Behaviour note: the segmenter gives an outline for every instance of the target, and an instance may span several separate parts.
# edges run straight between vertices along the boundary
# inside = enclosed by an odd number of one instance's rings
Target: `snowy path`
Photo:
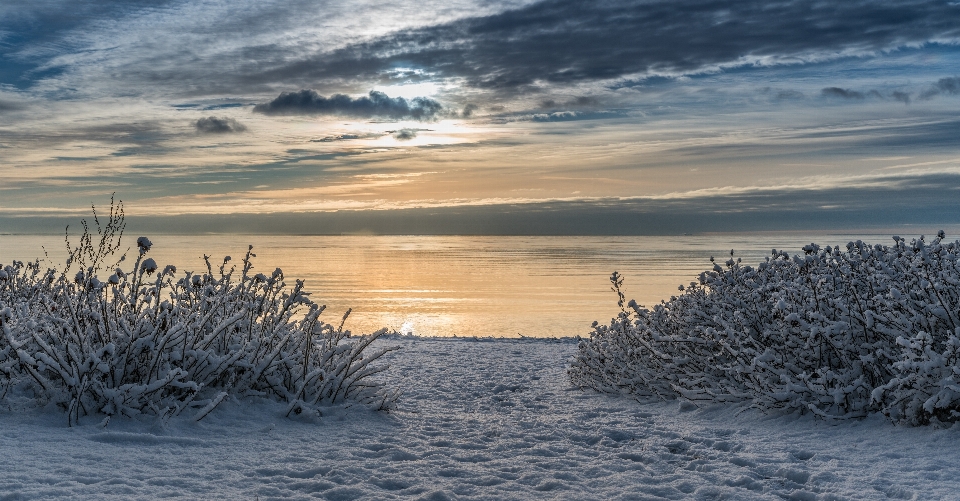
[[[836,425],[797,416],[765,417],[749,410],[738,415],[733,408],[695,410],[672,404],[648,404],[569,389],[565,374],[566,362],[576,346],[572,343],[532,340],[483,341],[403,338],[386,341],[404,348],[392,357],[389,378],[405,390],[398,412],[387,415],[355,410],[331,410],[317,422],[285,419],[279,406],[262,403],[230,403],[199,423],[175,422],[164,428],[118,419],[103,430],[94,423],[68,430],[62,415],[0,412],[0,500],[39,499],[433,499],[799,499],[960,499],[960,427],[950,430],[896,428],[879,418]]]

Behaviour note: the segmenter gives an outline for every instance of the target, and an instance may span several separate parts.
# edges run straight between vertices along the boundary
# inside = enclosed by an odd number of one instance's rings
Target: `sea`
[[[623,276],[623,290],[627,298],[649,307],[680,293],[678,287],[697,280],[699,273],[712,268],[711,257],[722,263],[732,258],[754,266],[777,249],[800,255],[805,244],[842,245],[858,239],[871,243],[892,244],[891,233],[805,234],[727,234],[652,236],[385,236],[147,235],[154,245],[148,254],[162,267],[171,263],[180,271],[203,272],[205,254],[216,268],[229,256],[228,266],[238,265],[251,245],[255,272],[270,273],[281,267],[288,285],[301,278],[315,303],[326,304],[325,321],[337,325],[349,308],[345,327],[355,334],[365,334],[383,328],[403,334],[427,336],[490,337],[559,337],[588,336],[593,322],[608,323],[619,311],[616,294],[611,290],[610,276],[615,270]],[[40,258],[45,266],[61,268],[66,256],[64,236],[0,234],[0,264]],[[132,258],[136,253],[136,236],[126,235],[121,242]]]

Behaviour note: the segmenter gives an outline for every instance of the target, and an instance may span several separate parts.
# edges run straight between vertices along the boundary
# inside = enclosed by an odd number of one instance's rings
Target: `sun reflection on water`
[[[657,237],[500,237],[432,236],[266,236],[240,235],[191,236],[149,235],[154,244],[151,255],[159,264],[175,264],[181,272],[204,270],[202,256],[242,255],[248,244],[255,247],[254,273],[281,267],[289,285],[302,278],[314,301],[327,305],[325,320],[336,325],[347,308],[353,309],[345,327],[356,334],[372,332],[384,327],[405,334],[432,336],[541,336],[551,337],[588,335],[593,320],[606,323],[619,312],[608,278],[615,269],[626,278],[624,289],[628,296],[649,307],[678,293],[677,286],[695,280],[698,273],[710,267],[709,256],[726,256],[733,247],[747,264],[759,262],[775,247],[795,252],[808,242],[845,243],[851,237],[818,235],[759,238],[733,235]],[[63,263],[62,236],[33,236],[3,235],[0,239],[0,264],[43,256],[42,246],[48,249],[52,263]],[[866,240],[881,241],[879,236]]]

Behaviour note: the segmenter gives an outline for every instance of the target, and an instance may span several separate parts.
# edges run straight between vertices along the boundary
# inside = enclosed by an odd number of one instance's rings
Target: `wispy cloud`
[[[905,104],[910,104],[910,94],[906,92],[900,91],[894,91],[890,94],[892,98]]]
[[[955,95],[960,94],[960,77],[949,77],[941,79],[920,94],[919,99],[926,100],[942,94],[951,95]]]
[[[929,42],[951,42],[960,39],[960,29],[953,20],[960,16],[960,6],[935,0],[914,2],[841,2],[827,5],[808,2],[715,1],[691,0],[653,2],[619,1],[586,4],[575,0],[550,0],[491,16],[470,18],[433,26],[400,31],[366,42],[296,60],[250,75],[250,79],[265,82],[291,78],[348,79],[389,77],[392,68],[399,66],[423,68],[436,77],[458,78],[471,87],[505,91],[544,83],[558,84],[615,79],[633,75],[671,75],[694,74],[722,67],[759,66],[830,60],[842,57],[868,55]]]
[[[520,119],[528,119],[535,122],[557,122],[568,121],[605,119],[623,117],[625,113],[618,111],[598,111],[592,112],[570,111],[559,111],[550,113],[538,113],[530,115],[521,116]]]
[[[22,10],[0,22],[0,28],[16,29],[16,46],[2,57],[10,58],[10,77],[32,87],[44,82],[85,94],[120,80],[129,92],[156,92],[215,97],[233,93],[261,95],[294,85],[329,92],[356,92],[372,86],[427,81],[445,81],[507,95],[533,87],[648,77],[690,75],[726,68],[751,68],[819,62],[853,56],[877,56],[899,48],[958,42],[960,31],[953,20],[960,16],[960,6],[938,0],[878,2],[852,1],[827,5],[808,1],[779,2],[719,0],[617,0],[588,4],[575,0],[476,2],[428,2],[415,11],[384,1],[350,9],[310,8],[314,3],[300,0],[292,2],[258,2],[240,10],[209,4],[173,4],[147,10],[138,2],[94,2],[92,7],[74,8],[70,2],[53,1],[49,7]],[[313,29],[320,22],[343,27],[341,31]],[[19,26],[36,26],[32,32]]]
[[[384,201],[319,200],[296,204],[271,194],[259,197],[255,191],[237,199],[171,198],[134,216],[133,225],[153,231],[243,231],[248,232],[338,234],[362,229],[378,234],[490,234],[509,235],[554,234],[593,235],[646,235],[728,231],[772,231],[883,228],[899,225],[920,225],[933,231],[951,225],[956,232],[956,216],[960,203],[953,194],[960,186],[960,174],[903,176],[868,186],[836,186],[817,189],[790,187],[770,187],[732,193],[718,192],[670,198],[631,197],[627,198],[605,197],[544,200],[516,198],[431,201],[400,204]],[[37,217],[57,215],[40,208],[8,211],[4,208],[0,224],[15,228],[41,225],[55,231],[63,229],[46,223]],[[930,203],[922,207],[910,202],[920,196]],[[171,207],[186,209],[187,216],[168,212]],[[74,211],[58,215],[76,215]],[[227,204],[240,204],[231,209]]]
[[[853,90],[836,87],[830,87],[822,89],[821,94],[826,97],[833,97],[845,99],[851,99],[862,100],[866,97],[863,93]]]
[[[312,142],[325,142],[323,143],[342,141],[348,141],[362,139],[377,139],[384,136],[384,133],[371,133],[367,132],[363,133],[348,133],[331,136],[326,136],[322,138],[309,140]]]
[[[20,111],[26,108],[26,106],[20,103],[14,101],[0,100],[0,113],[5,112]]]
[[[890,91],[887,95],[878,90],[873,89],[863,92],[851,89],[846,89],[838,87],[828,87],[821,90],[821,97],[834,98],[846,100],[862,101],[867,98],[886,99],[892,99],[905,104],[909,104],[911,100],[911,93],[898,90]],[[941,92],[939,89],[935,90],[928,90],[921,94],[921,99],[927,99]]]
[[[235,119],[228,117],[222,117],[211,116],[198,119],[195,123],[196,130],[201,133],[229,133],[246,131],[247,127]]]

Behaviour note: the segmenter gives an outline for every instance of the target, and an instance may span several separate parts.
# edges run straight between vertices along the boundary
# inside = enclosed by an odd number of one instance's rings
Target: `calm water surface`
[[[197,236],[148,235],[155,245],[149,254],[161,265],[174,264],[181,271],[202,271],[204,253],[217,265],[228,254],[238,266],[248,244],[255,246],[255,270],[268,274],[280,266],[291,285],[296,278],[304,279],[314,301],[327,305],[326,322],[336,323],[348,308],[354,309],[346,326],[356,333],[367,333],[384,326],[404,333],[435,336],[561,336],[588,335],[592,321],[606,322],[617,313],[616,296],[610,289],[609,276],[614,269],[624,275],[626,296],[649,306],[676,294],[678,285],[688,283],[710,266],[711,255],[725,262],[732,248],[748,265],[760,262],[774,247],[798,254],[804,244],[838,245],[859,238],[872,243],[889,243],[890,235],[723,235],[702,236],[638,237],[311,236],[267,236],[233,235]],[[49,264],[61,265],[65,255],[62,236],[0,235],[0,263],[42,257],[46,248]],[[135,237],[124,242],[134,246]]]

